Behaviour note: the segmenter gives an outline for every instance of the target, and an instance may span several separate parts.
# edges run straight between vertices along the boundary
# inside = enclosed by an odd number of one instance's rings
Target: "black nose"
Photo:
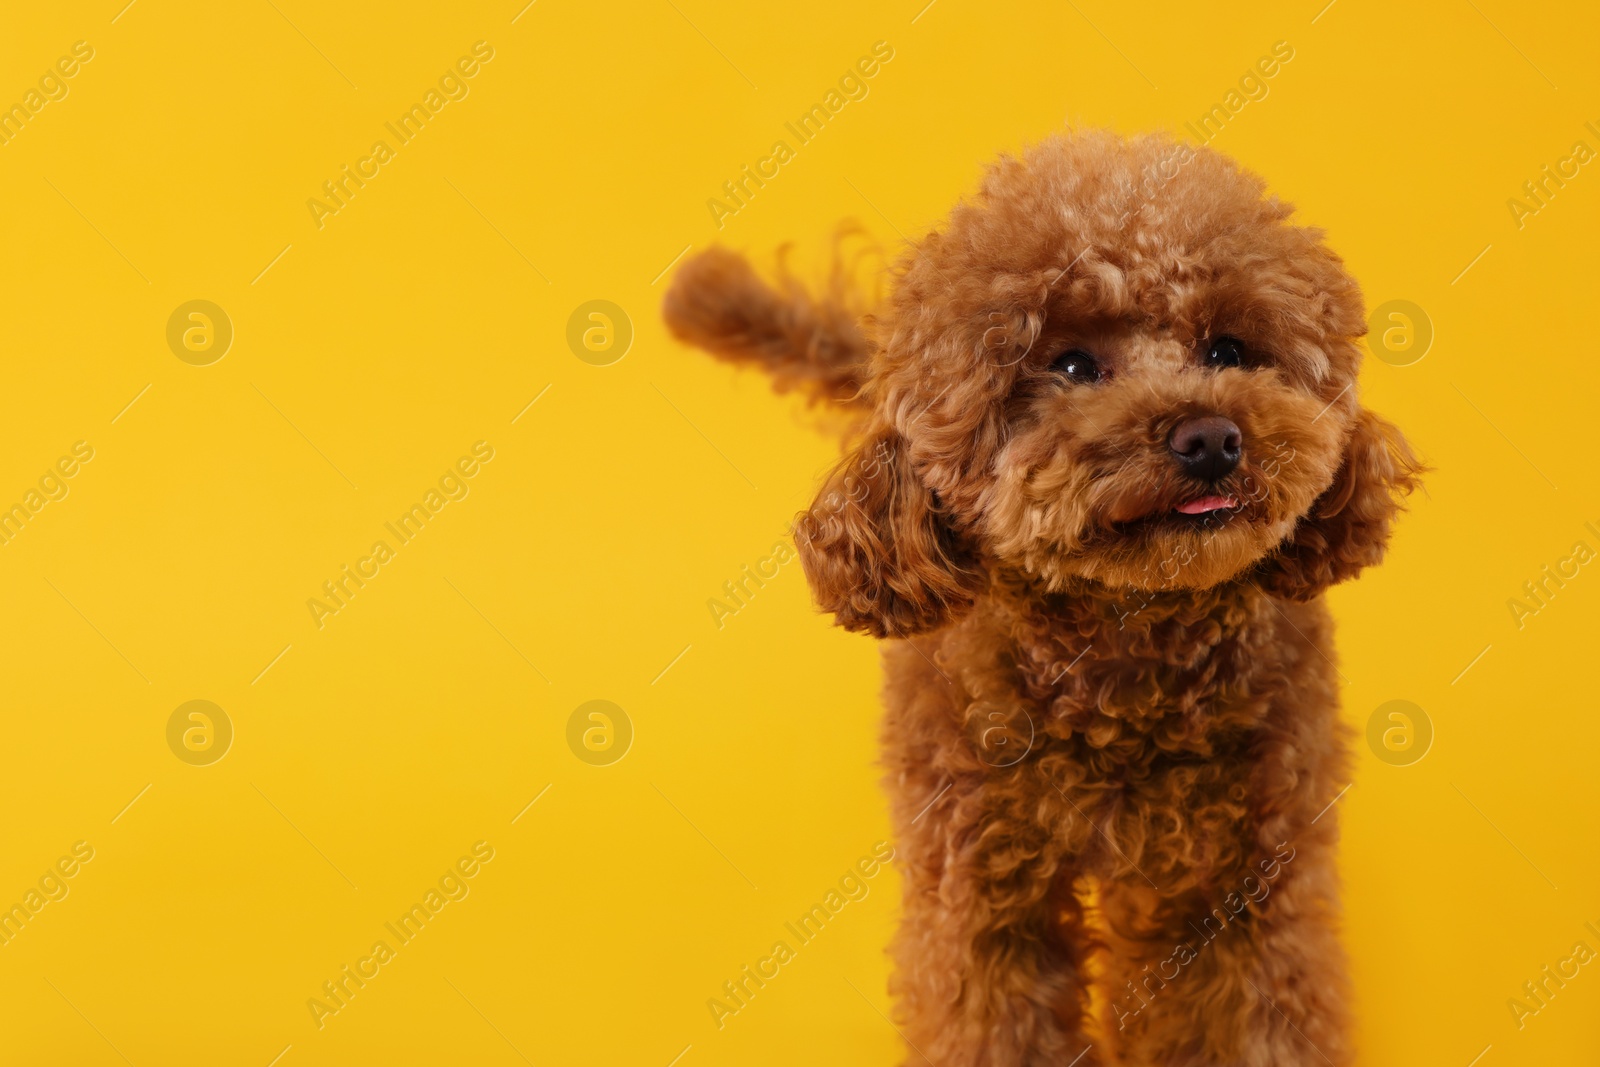
[[[1185,420],[1175,428],[1169,440],[1169,447],[1175,459],[1188,474],[1207,481],[1217,481],[1231,473],[1239,464],[1242,454],[1242,434],[1236,424],[1223,416],[1209,415]]]

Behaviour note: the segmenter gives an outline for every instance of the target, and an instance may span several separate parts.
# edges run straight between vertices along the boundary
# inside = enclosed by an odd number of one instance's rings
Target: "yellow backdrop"
[[[837,220],[856,216],[887,247],[925,231],[975,182],[981,162],[1070,122],[1203,138],[1264,174],[1348,259],[1381,314],[1362,388],[1436,467],[1382,568],[1333,594],[1348,718],[1364,739],[1355,783],[1341,799],[1348,929],[1366,1064],[1580,1065],[1600,1056],[1600,970],[1575,960],[1576,942],[1600,951],[1594,676],[1600,489],[1593,439],[1600,107],[1589,5],[1347,0],[1224,5],[817,3],[784,9],[709,0],[361,5],[93,0],[7,12],[0,54],[0,194],[7,205],[0,305],[0,586],[6,622],[0,973],[6,1062],[94,1064],[888,1064],[896,1054],[882,958],[898,891],[875,769],[875,649],[815,616],[784,534],[834,452],[794,403],[666,338],[656,310],[674,262],[717,241],[763,254],[791,238],[811,270]],[[795,952],[736,1013],[707,1007],[781,939]],[[804,945],[784,926],[835,891],[840,910]],[[758,165],[771,177],[735,201],[723,187]],[[788,127],[818,104],[834,108],[820,133]]]

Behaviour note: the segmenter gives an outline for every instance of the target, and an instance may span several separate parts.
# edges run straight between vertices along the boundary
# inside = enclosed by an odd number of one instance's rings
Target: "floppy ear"
[[[801,560],[819,607],[835,615],[838,626],[880,637],[904,637],[938,628],[973,603],[988,577],[966,539],[956,532],[941,512],[934,496],[912,468],[904,440],[892,428],[878,428],[841,462],[825,484],[812,508],[798,519],[795,539]]]
[[[1341,466],[1333,483],[1319,498],[1274,555],[1264,563],[1260,583],[1272,594],[1291,600],[1307,601],[1334,584],[1354,576],[1363,568],[1380,562],[1387,545],[1392,521],[1402,509],[1402,499],[1419,485],[1419,476],[1424,470],[1395,426],[1375,414],[1362,409],[1348,441]]]

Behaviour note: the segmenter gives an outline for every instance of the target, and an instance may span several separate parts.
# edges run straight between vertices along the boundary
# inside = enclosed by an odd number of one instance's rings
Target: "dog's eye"
[[[1092,355],[1080,349],[1071,349],[1059,355],[1052,365],[1052,370],[1076,383],[1091,384],[1100,380],[1101,376],[1100,368]]]
[[[1238,367],[1242,364],[1244,356],[1244,344],[1233,337],[1223,336],[1215,339],[1211,342],[1203,361],[1206,366],[1215,368],[1228,367]]]

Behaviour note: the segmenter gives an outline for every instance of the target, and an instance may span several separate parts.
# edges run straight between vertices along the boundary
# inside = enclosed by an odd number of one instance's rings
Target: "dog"
[[[794,534],[816,602],[843,627],[885,640],[884,760],[904,896],[889,985],[909,1064],[961,1067],[1130,1064],[1343,1067],[1351,1062],[1345,966],[1337,932],[1337,801],[1352,779],[1324,590],[1381,561],[1395,518],[1424,470],[1395,427],[1357,402],[1364,298],[1339,257],[1255,176],[1217,152],[1168,138],[1069,130],[992,164],[977,191],[897,261],[889,299],[863,319],[841,272],[816,296],[787,276],[765,282],[740,255],[714,247],[680,267],[663,305],[676,337],[854,414],[846,452]]]

